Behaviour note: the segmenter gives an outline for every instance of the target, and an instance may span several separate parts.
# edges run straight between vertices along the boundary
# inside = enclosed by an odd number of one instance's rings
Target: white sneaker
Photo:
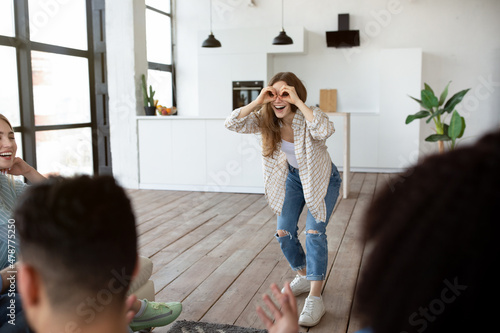
[[[292,291],[294,296],[297,296],[310,291],[310,281],[304,276],[297,274],[290,284],[290,287]],[[284,293],[284,287],[280,292]]]
[[[311,327],[317,325],[320,321],[322,317],[326,312],[322,298],[315,298],[310,296],[306,298],[304,306],[299,318],[299,325],[307,327]]]

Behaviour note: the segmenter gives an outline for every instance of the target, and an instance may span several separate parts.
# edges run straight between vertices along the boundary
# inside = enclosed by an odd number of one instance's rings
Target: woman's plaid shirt
[[[327,138],[335,132],[334,127],[327,115],[318,108],[312,108],[314,117],[312,122],[307,121],[301,111],[297,110],[293,120],[292,127],[294,135],[295,152],[299,167],[299,173],[303,188],[305,201],[309,210],[315,219],[322,222],[326,221],[326,206],[324,202],[332,170],[332,162],[325,143]],[[286,180],[288,173],[288,164],[286,155],[281,149],[281,142],[278,142],[278,148],[271,157],[263,157],[263,165],[265,192],[268,203],[275,213],[280,216],[284,201],[286,186]],[[258,124],[259,111],[253,112],[244,118],[238,119],[241,109],[235,109],[225,121],[226,128],[239,133],[261,133]]]

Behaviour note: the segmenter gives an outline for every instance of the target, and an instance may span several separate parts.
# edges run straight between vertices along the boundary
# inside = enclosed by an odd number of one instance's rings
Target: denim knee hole
[[[292,239],[292,234],[289,232],[285,230],[277,230],[276,234],[275,235],[277,239],[282,238],[288,236],[289,236],[290,240]],[[281,237],[280,233],[280,231],[283,235]]]
[[[309,229],[311,230],[306,230],[305,233],[307,235],[316,235],[320,236],[324,234],[316,230],[313,230]]]

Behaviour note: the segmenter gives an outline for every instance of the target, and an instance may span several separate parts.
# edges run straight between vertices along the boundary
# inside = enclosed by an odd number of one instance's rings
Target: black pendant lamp
[[[287,35],[285,31],[283,26],[284,4],[284,0],[282,0],[282,29],[278,36],[274,38],[272,44],[275,45],[286,45],[293,44],[293,42],[292,38]]]
[[[206,40],[202,42],[202,47],[209,48],[221,47],[221,43],[214,37],[212,30],[212,0],[210,0],[210,34]]]

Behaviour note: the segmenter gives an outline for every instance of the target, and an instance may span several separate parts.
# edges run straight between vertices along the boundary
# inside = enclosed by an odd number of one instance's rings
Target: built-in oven
[[[263,87],[264,81],[233,81],[233,109],[239,108],[248,104],[257,98],[259,94]]]

